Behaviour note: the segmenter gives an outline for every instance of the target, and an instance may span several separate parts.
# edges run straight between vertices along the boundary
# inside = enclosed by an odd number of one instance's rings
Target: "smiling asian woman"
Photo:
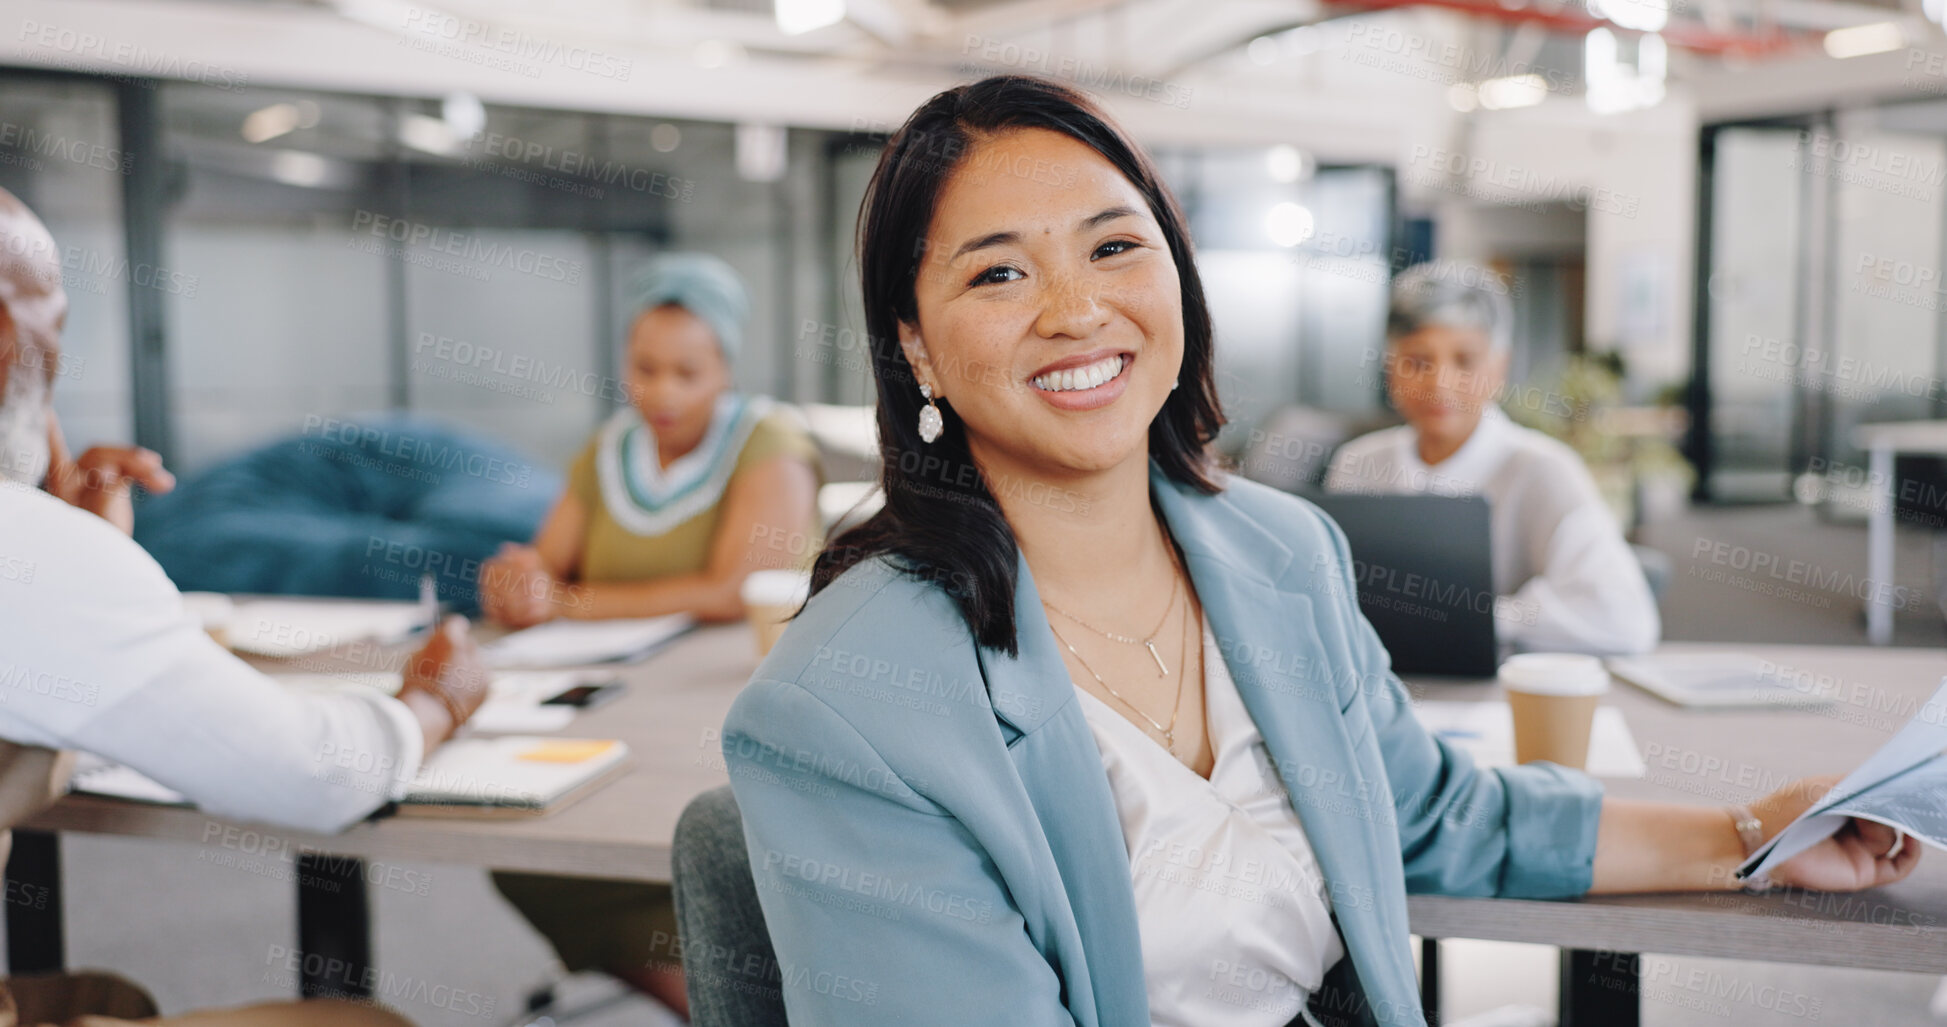
[[[1799,781],[1760,804],[1756,830],[1731,810],[1607,800],[1586,774],[1549,764],[1482,770],[1420,726],[1376,636],[1358,612],[1344,535],[1309,503],[1220,473],[1204,455],[1222,420],[1214,384],[1212,325],[1182,215],[1145,155],[1086,98],[1056,83],[1010,75],[949,90],[923,104],[885,149],[862,213],[860,264],[876,370],[885,508],[821,555],[813,594],[729,714],[723,744],[793,1025],[1033,1025],[1422,1023],[1405,913],[1408,892],[1534,897],[1724,887],[1752,836],[1778,831],[1824,784]],[[1875,886],[1906,876],[1919,852],[1876,824],[1856,823],[1786,865],[1780,879],[1833,891]]]

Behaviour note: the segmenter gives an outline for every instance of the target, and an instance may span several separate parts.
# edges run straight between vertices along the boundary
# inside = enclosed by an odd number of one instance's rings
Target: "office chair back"
[[[781,974],[767,931],[749,861],[741,816],[730,788],[725,786],[699,796],[686,807],[676,827],[673,848],[673,888],[684,963],[692,1027],[782,1027],[788,1023],[781,990]]]

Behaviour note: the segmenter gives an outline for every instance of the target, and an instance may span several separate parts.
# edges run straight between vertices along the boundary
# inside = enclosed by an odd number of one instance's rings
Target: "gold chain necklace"
[[[1172,592],[1168,603],[1157,624],[1146,638],[1132,638],[1097,628],[1077,616],[1062,609],[1047,599],[1041,600],[1045,606],[1064,617],[1098,634],[1118,643],[1145,646],[1158,668],[1158,677],[1166,677],[1169,672],[1153,643],[1155,638],[1161,631],[1175,605],[1177,595],[1181,588],[1181,578],[1174,573],[1174,562],[1172,562]]]
[[[1179,674],[1169,724],[1165,725],[1158,722],[1107,683],[1087,662],[1075,648],[1050,625],[1051,632],[1074,657],[1096,682],[1113,697],[1138,715],[1163,737],[1166,743],[1166,750],[1175,756],[1174,728],[1180,716],[1184,682],[1188,673]],[[1187,672],[1190,640],[1188,611],[1186,606],[1186,615],[1184,619],[1184,647],[1182,668]],[[1174,606],[1174,594],[1170,605]]]

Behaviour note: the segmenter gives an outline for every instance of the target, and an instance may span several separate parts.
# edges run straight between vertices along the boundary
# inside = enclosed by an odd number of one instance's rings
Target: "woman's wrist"
[[[584,583],[559,583],[559,597],[550,600],[551,611],[554,618],[569,619],[583,619],[584,615],[581,611],[586,607],[589,597]]]
[[[1745,858],[1744,846],[1735,824],[1725,807],[1611,799],[1604,800],[1591,893],[1728,891],[1745,886],[1734,874]]]
[[[1725,810],[1736,838],[1735,859],[1728,874],[1729,887],[1736,890],[1759,891],[1769,890],[1771,883],[1763,874],[1752,878],[1739,878],[1734,871],[1761,847],[1767,836],[1764,824],[1760,816],[1748,805],[1734,804]]]

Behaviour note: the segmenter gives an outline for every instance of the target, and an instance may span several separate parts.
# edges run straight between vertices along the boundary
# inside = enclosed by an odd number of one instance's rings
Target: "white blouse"
[[[1207,619],[1202,628],[1207,725],[1216,757],[1211,777],[1206,781],[1117,711],[1078,686],[1082,710],[1099,747],[1130,856],[1151,1019],[1155,1026],[1283,1027],[1302,1012],[1327,971],[1345,952],[1330,913],[1328,890],[1302,828],[1255,725],[1236,690]]]
[[[1420,460],[1416,433],[1410,425],[1384,429],[1345,443],[1334,457],[1324,486],[1331,492],[1420,493],[1454,496],[1483,494],[1490,500],[1491,560],[1497,598],[1496,623],[1500,639],[1521,649],[1582,652],[1603,655],[1642,653],[1657,645],[1661,620],[1638,561],[1629,548],[1581,458],[1566,445],[1542,433],[1513,423],[1498,407],[1489,404],[1460,450],[1434,466]]]

